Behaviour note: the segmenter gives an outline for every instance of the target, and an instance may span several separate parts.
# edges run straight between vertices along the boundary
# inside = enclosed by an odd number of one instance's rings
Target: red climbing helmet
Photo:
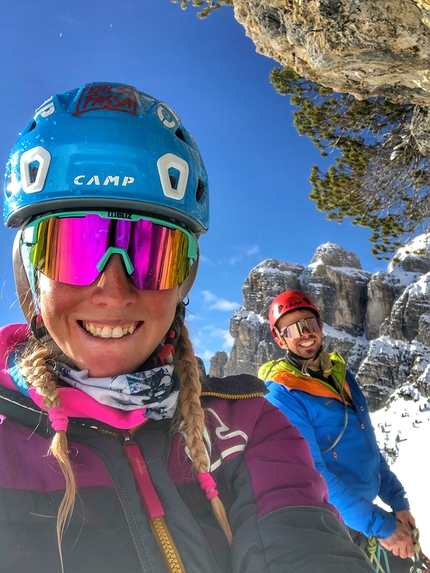
[[[280,294],[273,301],[270,306],[268,315],[271,329],[273,336],[277,336],[274,330],[276,323],[281,317],[289,312],[301,309],[308,309],[314,312],[319,319],[320,317],[320,313],[317,307],[310,297],[304,292],[295,290],[291,290]]]

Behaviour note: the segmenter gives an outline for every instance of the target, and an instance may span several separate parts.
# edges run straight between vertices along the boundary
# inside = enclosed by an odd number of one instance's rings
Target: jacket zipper
[[[133,440],[130,432],[124,431],[123,434],[125,451],[135,478],[140,496],[149,524],[168,568],[169,573],[186,573],[185,569],[178,551],[172,538],[164,519],[164,509],[152,483],[147,467],[139,447]]]

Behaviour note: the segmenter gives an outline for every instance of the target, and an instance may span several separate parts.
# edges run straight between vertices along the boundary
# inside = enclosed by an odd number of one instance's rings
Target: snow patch
[[[394,392],[387,407],[370,414],[380,449],[392,469],[404,486],[411,506],[411,511],[415,518],[420,532],[420,540],[423,552],[427,554],[430,550],[430,498],[427,494],[428,490],[428,483],[426,455],[430,430],[430,399],[421,395],[415,385],[406,385]]]

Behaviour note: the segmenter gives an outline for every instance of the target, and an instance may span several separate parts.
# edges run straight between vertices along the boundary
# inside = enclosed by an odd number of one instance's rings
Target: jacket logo
[[[234,454],[245,450],[249,440],[247,434],[240,430],[232,430],[224,423],[216,412],[210,408],[206,408],[205,411],[211,414],[219,425],[216,427],[215,432],[219,440],[227,441],[236,438],[240,438],[241,443],[236,443],[236,445],[225,444],[226,447],[222,448],[219,458],[211,464],[210,471],[213,471],[218,468],[227,457]]]
[[[222,450],[217,460],[211,463],[212,446],[210,437],[206,427],[203,432],[203,440],[205,444],[205,448],[206,458],[210,467],[210,473],[222,465],[223,460],[229,456],[245,450],[249,440],[248,435],[244,432],[240,430],[236,430],[230,431],[230,428],[224,423],[216,412],[210,408],[204,408],[205,412],[209,413],[213,416],[214,420],[210,427],[215,428],[215,433],[218,439],[224,441],[235,439],[234,444],[226,443],[224,448],[219,442],[217,446],[221,446]],[[188,446],[185,446],[184,450],[190,460],[193,461]],[[186,440],[186,433],[182,430],[184,424],[182,421],[179,430]],[[242,443],[238,443],[237,437],[239,438]]]

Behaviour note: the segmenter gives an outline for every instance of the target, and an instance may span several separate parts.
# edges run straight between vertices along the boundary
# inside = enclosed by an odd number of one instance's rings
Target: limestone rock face
[[[382,95],[394,102],[410,102],[427,107],[430,101],[430,3],[425,0],[234,0],[235,17],[255,44],[258,52],[287,67],[291,67],[302,76],[340,92],[352,93],[359,99]]]
[[[394,303],[403,291],[404,287],[401,282],[398,276],[393,274],[379,272],[372,275],[367,287],[368,301],[366,308],[366,313],[364,326],[365,326],[366,335],[368,339],[373,339],[379,337],[379,330],[385,319],[389,316]]]
[[[424,396],[430,396],[430,346],[421,344],[417,342],[410,343],[383,336],[371,342],[367,354],[358,371],[357,378],[366,396],[370,410],[375,411],[386,405],[395,392],[407,388],[409,392],[414,386]]]
[[[430,235],[420,237],[397,252],[385,273],[370,273],[363,270],[357,256],[332,243],[327,243],[318,247],[309,265],[305,266],[281,261],[265,260],[252,269],[243,286],[244,305],[233,314],[230,325],[230,332],[234,340],[233,348],[223,368],[220,360],[214,360],[217,376],[245,373],[256,375],[260,366],[268,360],[282,357],[284,352],[274,342],[267,317],[268,309],[274,297],[286,290],[302,290],[308,293],[320,309],[324,324],[323,344],[327,350],[340,352],[364,389],[372,410],[383,406],[403,384],[413,385],[425,396],[430,396],[430,271],[418,272],[430,265],[430,250],[417,249],[417,245],[428,244]]]
[[[346,267],[358,269],[362,269],[361,263],[358,256],[354,253],[345,251],[344,249],[333,243],[328,243],[324,244],[317,248],[313,257],[312,256],[311,264],[321,264],[334,267]]]
[[[210,365],[209,376],[216,377],[223,377],[224,373],[224,368],[226,364],[228,359],[228,354],[224,351],[219,351],[212,357],[210,361]]]
[[[242,292],[244,300],[244,307],[262,316],[266,316],[272,299],[280,293],[286,290],[295,290],[300,289],[300,283],[299,278],[305,267],[301,265],[268,259],[262,262],[252,269],[249,275],[246,279],[242,288]]]
[[[411,285],[407,287],[395,303],[388,319],[385,320],[380,330],[381,335],[386,335],[396,339],[410,342],[415,339],[418,333],[419,320],[421,316],[429,312],[430,298],[430,272],[421,277]]]
[[[417,335],[416,337],[417,341],[425,345],[430,347],[430,314],[422,314],[419,318]]]
[[[355,336],[361,336],[364,332],[364,322],[367,299],[367,286],[372,274],[361,270],[360,262],[357,256],[332,243],[326,243],[318,248],[310,264],[302,274],[302,284],[313,300],[318,301],[318,306],[325,321],[335,328]]]
[[[415,279],[421,274],[426,273],[430,271],[430,234],[424,234],[417,237],[406,245],[399,249],[388,266],[388,272],[392,273],[396,269],[401,271],[404,273],[416,273]]]

